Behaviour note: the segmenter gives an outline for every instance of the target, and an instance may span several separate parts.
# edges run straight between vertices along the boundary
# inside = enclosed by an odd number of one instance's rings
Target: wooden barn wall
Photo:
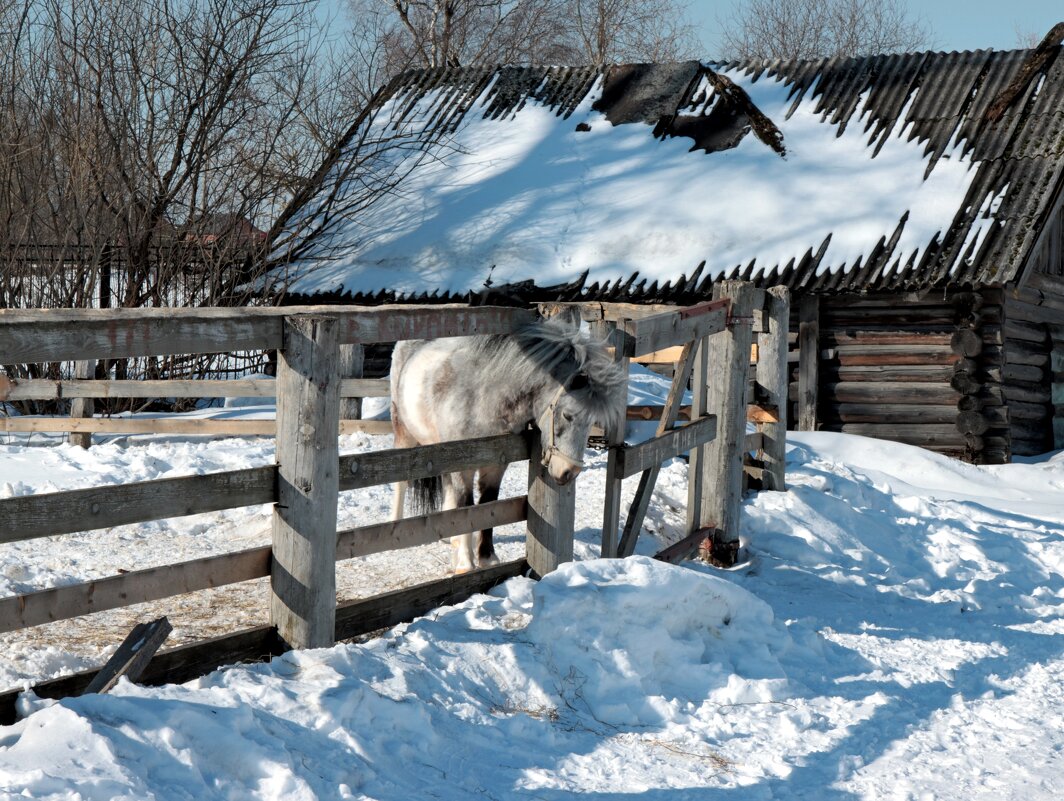
[[[1008,294],[1009,333],[1026,334],[1028,339],[1016,338],[1015,347],[1010,336],[1009,353],[1015,352],[1021,357],[1031,350],[1035,350],[1042,373],[1042,379],[1036,399],[1044,408],[1045,414],[1037,431],[1031,432],[1043,449],[1064,449],[1064,245],[1064,214],[1058,214],[1056,224],[1048,229],[1039,249],[1031,277],[1018,288],[1010,288]]]
[[[821,296],[819,320],[818,428],[857,434],[922,446],[936,451],[977,462],[1001,462],[1009,459],[1009,432],[1000,385],[1002,294],[999,289],[981,293],[945,291],[927,295],[895,294]],[[792,374],[792,399],[797,399],[797,369]]]

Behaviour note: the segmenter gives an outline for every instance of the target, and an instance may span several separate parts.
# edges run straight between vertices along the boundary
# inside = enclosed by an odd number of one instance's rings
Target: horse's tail
[[[432,477],[411,480],[408,485],[411,499],[412,510],[416,515],[426,514],[436,511],[440,508],[443,488],[441,475]]]

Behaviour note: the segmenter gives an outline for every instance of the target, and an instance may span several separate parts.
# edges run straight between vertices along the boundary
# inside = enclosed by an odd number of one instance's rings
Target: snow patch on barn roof
[[[662,283],[690,274],[705,261],[704,275],[758,278],[816,253],[815,275],[854,273],[879,258],[877,274],[888,275],[928,259],[960,218],[967,215],[962,241],[937,268],[948,275],[972,257],[997,221],[995,214],[1007,189],[995,187],[971,209],[967,207],[980,164],[956,120],[946,146],[931,147],[918,131],[922,116],[911,111],[934,86],[912,88],[899,112],[885,118],[869,101],[869,87],[860,92],[852,115],[827,111],[816,85],[800,89],[782,74],[736,66],[718,73],[736,83],[782,131],[787,152],[783,159],[741,126],[736,141],[703,150],[686,135],[667,135],[645,121],[614,124],[596,106],[603,93],[603,76],[569,109],[531,92],[501,114],[492,79],[467,107],[455,113],[455,88],[444,84],[420,93],[398,92],[369,121],[372,140],[423,140],[434,131],[431,145],[395,149],[387,160],[405,180],[351,219],[335,227],[320,248],[329,256],[302,259],[291,266],[292,291],[304,293],[331,291],[416,293],[436,289],[456,292],[530,279],[541,286],[567,281],[587,270],[590,282],[616,281],[634,273]],[[705,77],[679,114],[709,117],[722,100]]]

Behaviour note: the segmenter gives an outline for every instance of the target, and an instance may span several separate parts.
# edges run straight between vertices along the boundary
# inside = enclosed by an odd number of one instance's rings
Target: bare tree
[[[696,56],[701,49],[684,0],[348,0],[352,24],[353,63],[352,96],[363,104],[391,77],[408,68],[529,64],[601,65],[620,62],[677,60]]]
[[[722,53],[728,57],[802,59],[919,50],[930,46],[932,33],[927,21],[910,16],[903,0],[752,0],[733,12],[729,18],[721,23]]]
[[[568,0],[566,11],[568,21],[566,34],[571,38],[576,62],[600,66],[610,63],[671,61],[697,57],[700,53],[701,44],[687,14],[686,4],[677,0]]]

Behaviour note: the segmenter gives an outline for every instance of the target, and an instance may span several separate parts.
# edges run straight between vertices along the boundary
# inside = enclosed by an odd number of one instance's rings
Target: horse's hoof
[[[478,563],[479,567],[483,568],[495,566],[501,563],[501,561],[497,555],[493,553],[489,556],[485,557],[478,557]]]
[[[462,575],[471,572],[475,568],[471,567],[456,567],[452,570],[454,575]]]

